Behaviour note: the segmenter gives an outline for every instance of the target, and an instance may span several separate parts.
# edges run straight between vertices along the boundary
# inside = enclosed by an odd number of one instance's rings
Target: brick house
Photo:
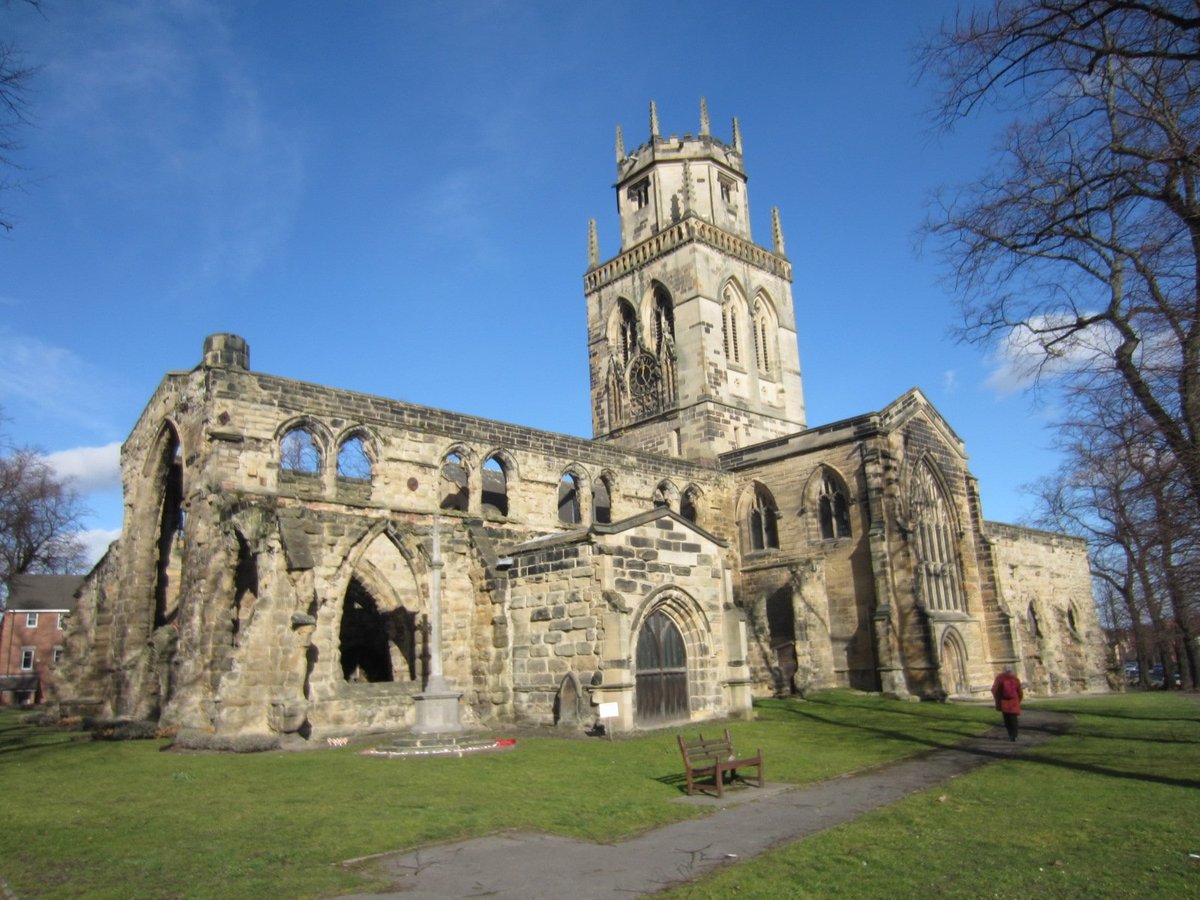
[[[50,668],[60,661],[63,654],[66,619],[75,608],[77,591],[84,581],[83,576],[65,575],[28,575],[15,577],[10,584],[8,600],[0,625],[0,705],[29,705],[41,703]]]

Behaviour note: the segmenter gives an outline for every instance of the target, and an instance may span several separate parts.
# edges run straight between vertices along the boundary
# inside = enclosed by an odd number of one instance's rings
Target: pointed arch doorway
[[[647,617],[638,634],[636,654],[636,685],[635,689],[636,721],[638,725],[651,725],[688,718],[687,655],[682,633],[672,619],[659,609]]]
[[[966,671],[966,653],[960,638],[952,629],[945,634],[942,645],[942,683],[945,690],[952,695],[969,693],[969,686]]]

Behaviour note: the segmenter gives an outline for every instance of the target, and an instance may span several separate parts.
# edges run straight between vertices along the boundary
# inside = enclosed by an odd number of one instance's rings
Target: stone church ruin
[[[466,724],[530,723],[590,726],[598,703],[616,703],[618,730],[750,713],[754,695],[839,686],[918,697],[985,697],[996,672],[1011,664],[1035,693],[1102,689],[1106,666],[1082,541],[985,521],[963,443],[920,391],[913,388],[882,409],[811,428],[806,422],[789,260],[775,209],[771,248],[752,243],[741,136],[735,118],[729,143],[713,137],[703,103],[698,135],[663,136],[652,105],[649,141],[627,153],[618,129],[616,186],[622,249],[602,262],[593,219],[584,285],[594,438],[582,439],[255,372],[246,340],[229,333],[208,336],[198,366],[165,375],[121,449],[125,512],[122,535],[85,580],[53,690],[63,710],[152,720],[213,735],[294,734],[315,738],[413,728],[416,702],[430,675],[431,533],[439,523],[441,668]]]

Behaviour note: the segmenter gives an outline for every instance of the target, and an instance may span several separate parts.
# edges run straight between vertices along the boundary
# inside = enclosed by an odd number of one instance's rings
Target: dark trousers
[[[1004,724],[1010,741],[1016,741],[1018,737],[1019,717],[1019,713],[1002,713]]]

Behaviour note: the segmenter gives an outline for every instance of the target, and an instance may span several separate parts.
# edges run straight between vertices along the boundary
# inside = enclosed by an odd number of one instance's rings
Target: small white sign
[[[617,702],[603,702],[598,705],[599,709],[598,716],[603,719],[610,718],[616,718],[619,714],[619,707]]]

